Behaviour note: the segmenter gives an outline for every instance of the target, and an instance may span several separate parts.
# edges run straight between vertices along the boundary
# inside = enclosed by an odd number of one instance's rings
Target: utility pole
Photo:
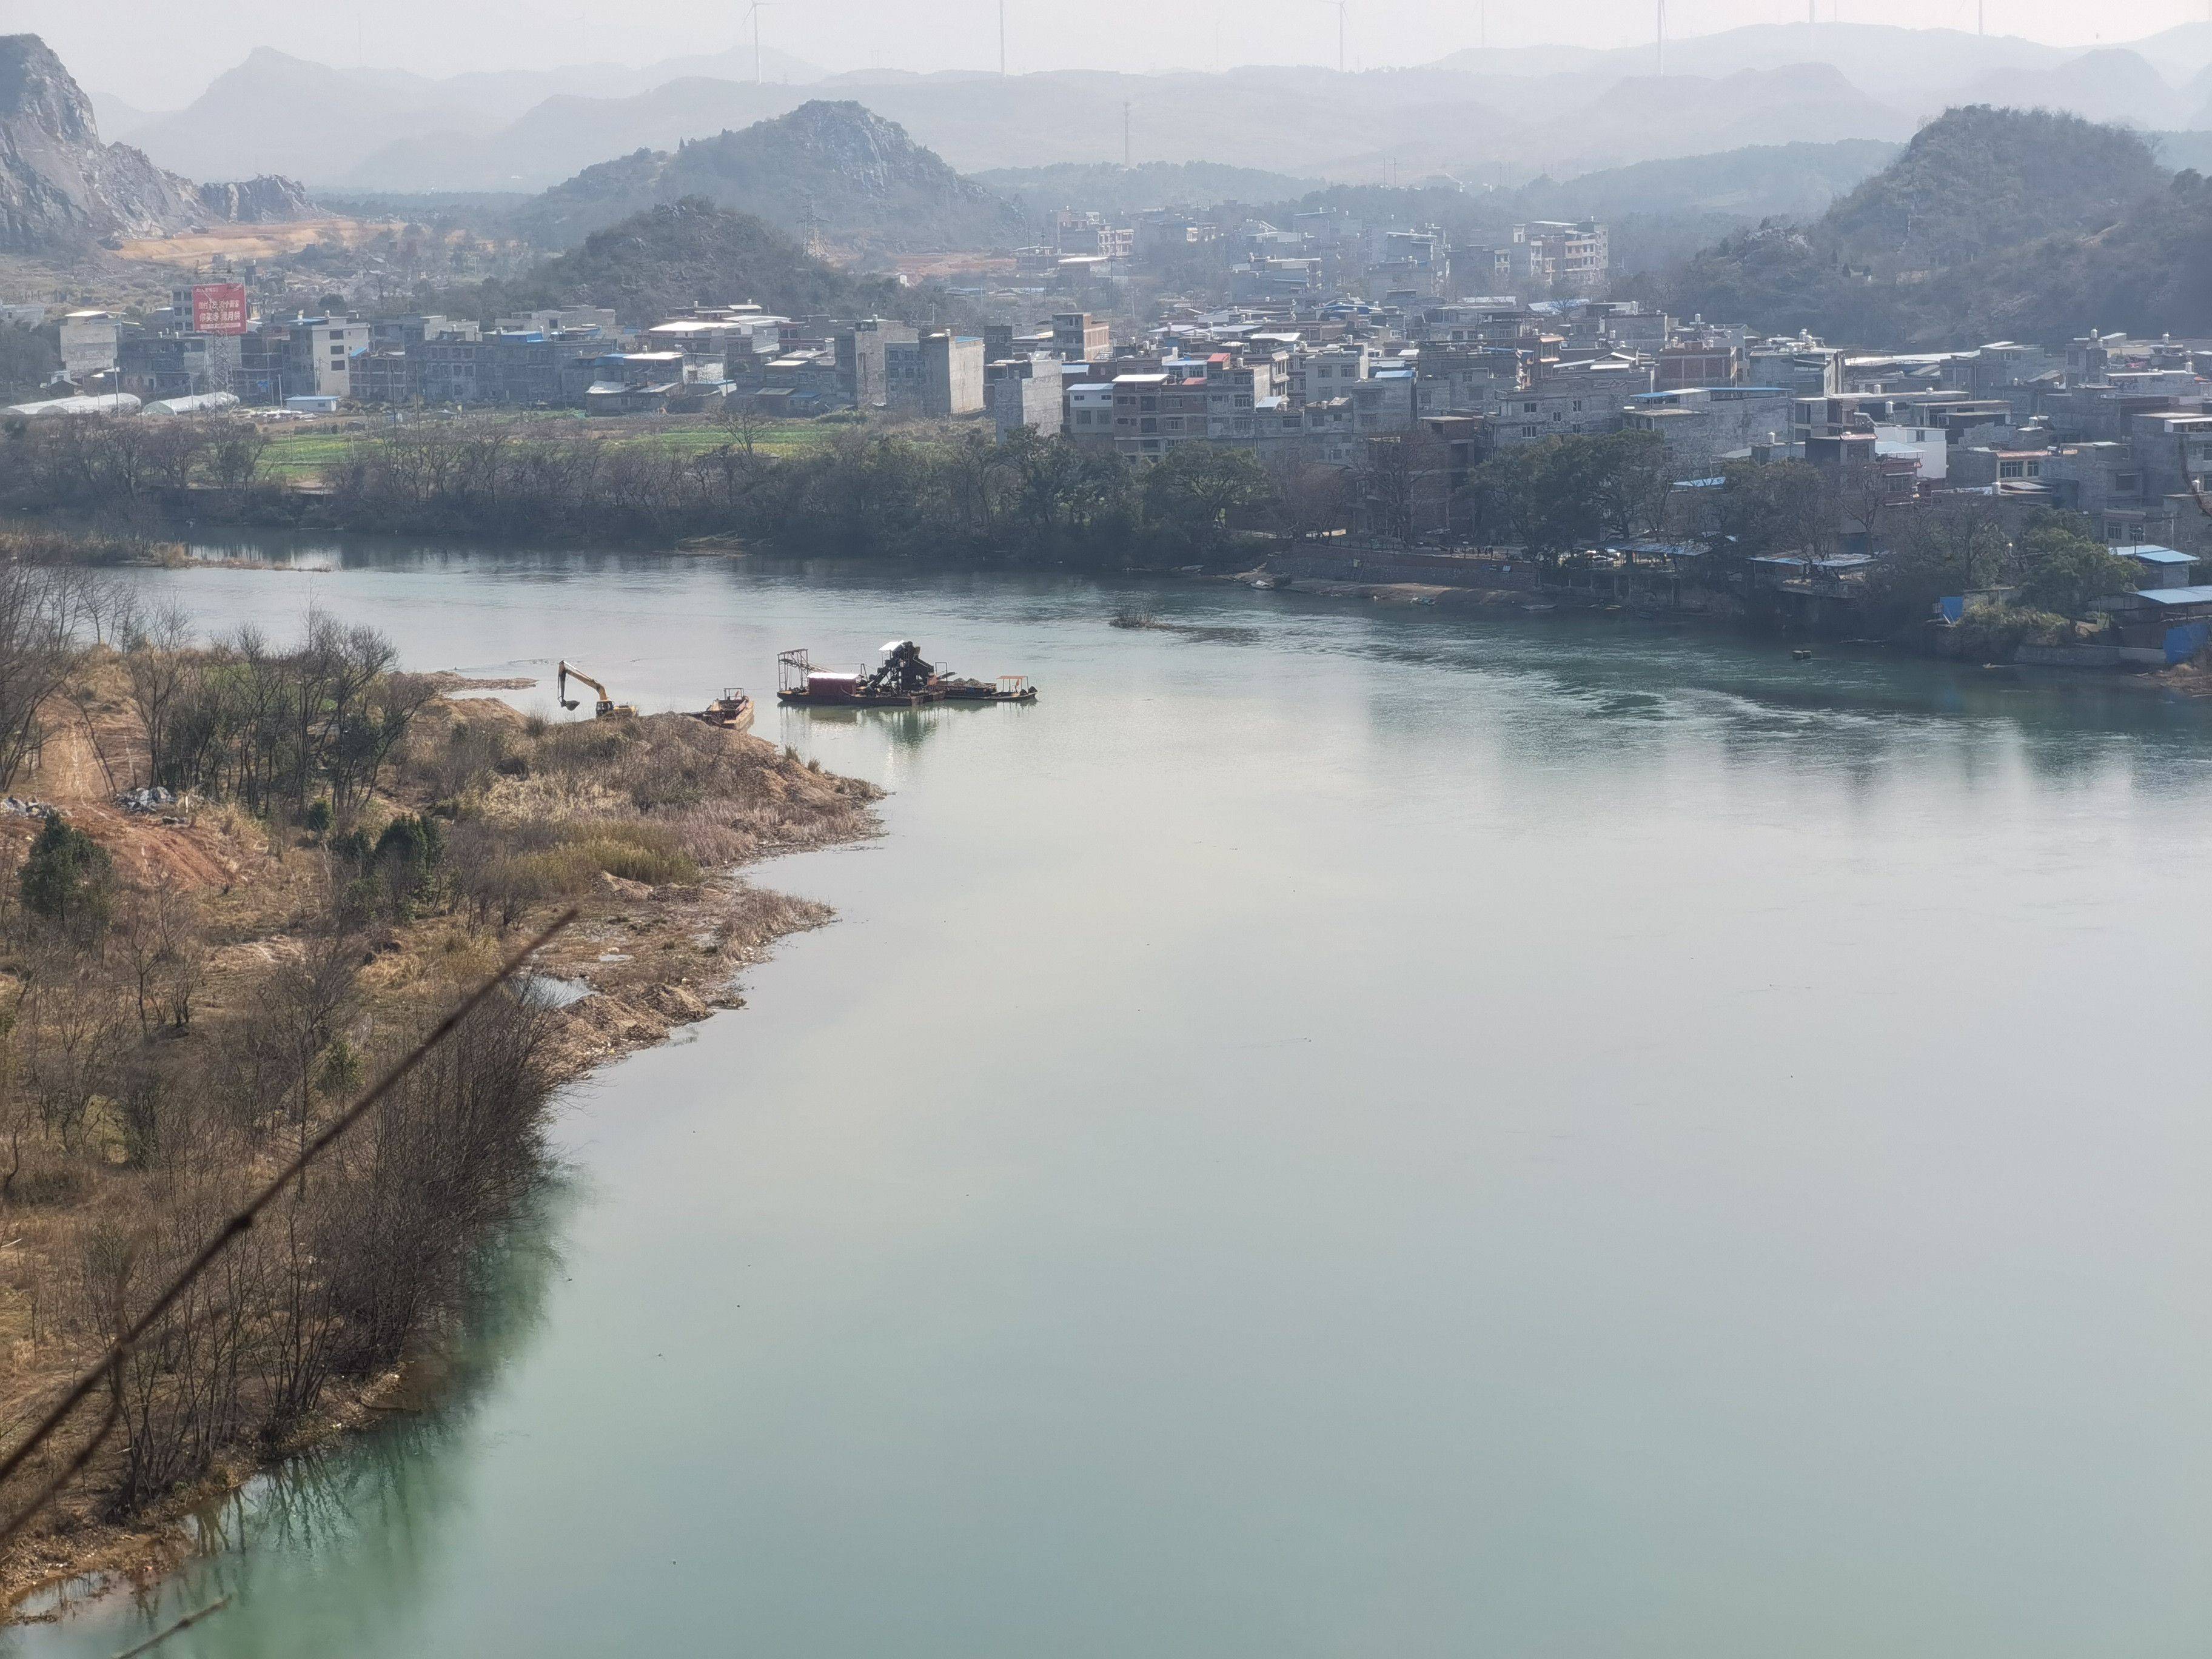
[[[1656,74],[1663,77],[1665,70],[1666,0],[1656,0]]]
[[[1132,162],[1131,131],[1131,103],[1125,99],[1123,106],[1124,124],[1124,171],[1130,169]]]

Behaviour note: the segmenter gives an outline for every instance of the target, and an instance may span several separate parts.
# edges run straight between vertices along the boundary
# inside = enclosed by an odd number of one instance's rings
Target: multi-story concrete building
[[[1686,460],[1708,461],[1750,453],[1753,447],[1771,442],[1784,448],[1789,444],[1795,410],[1795,397],[1787,388],[1753,386],[1683,388],[1648,392],[1632,398],[1621,419],[1626,429],[1661,433],[1672,453]],[[1871,458],[1874,441],[1869,428],[1866,447]]]
[[[1741,347],[1725,339],[1691,337],[1662,346],[1655,356],[1655,390],[1670,391],[1688,387],[1724,386],[1741,383],[1745,371]]]
[[[1260,404],[1273,399],[1279,394],[1279,372],[1282,367],[1270,356],[1240,361],[1224,355],[1210,361],[1204,381],[1206,396],[1206,436],[1214,441],[1239,441],[1250,440],[1255,434],[1255,410]]]
[[[1778,337],[1746,343],[1743,380],[1751,386],[1784,388],[1794,398],[1834,396],[1843,390],[1844,353],[1807,334],[1794,337]]]
[[[1365,342],[1357,342],[1320,349],[1302,354],[1291,362],[1288,390],[1293,403],[1323,402],[1350,394],[1354,386],[1370,378],[1378,353]]]
[[[1531,282],[1555,289],[1586,294],[1598,290],[1609,278],[1609,233],[1607,225],[1594,219],[1577,222],[1529,221],[1513,226],[1512,240],[1517,271]]]
[[[1099,362],[1108,361],[1113,356],[1109,325],[1083,312],[1055,313],[1051,320],[1051,349],[1065,362]]]
[[[1065,386],[1062,432],[1073,441],[1087,446],[1112,447],[1115,438],[1116,397],[1114,382],[1074,382]]]
[[[886,403],[892,411],[939,418],[976,414],[985,408],[985,344],[980,337],[957,337],[945,331],[933,331],[910,343],[892,342],[885,347]]]
[[[894,346],[914,344],[919,331],[911,325],[879,318],[861,320],[834,335],[834,349],[843,394],[856,407],[864,410],[885,408],[889,400],[888,354]]]
[[[1486,413],[1528,383],[1522,355],[1512,347],[1452,344],[1432,342],[1421,345],[1415,358],[1418,411],[1424,416]]]
[[[1619,359],[1601,359],[1568,366],[1556,366],[1551,373],[1518,391],[1503,393],[1488,410],[1493,442],[1507,447],[1559,436],[1596,434],[1618,430],[1622,426],[1624,405],[1650,391],[1652,372],[1648,365]]]
[[[1112,382],[1113,439],[1117,452],[1129,459],[1157,458],[1162,452],[1161,399],[1170,384],[1170,377],[1162,371],[1121,374]]]
[[[352,362],[356,354],[365,355],[369,346],[369,325],[339,315],[325,317],[298,317],[288,325],[289,358],[284,373],[284,397],[353,398]]]
[[[116,370],[120,391],[149,401],[234,391],[242,356],[241,337],[184,332],[156,333],[127,326],[118,348]]]
[[[122,332],[121,320],[115,313],[103,310],[79,310],[65,313],[59,326],[59,345],[63,370],[70,381],[82,385],[116,371]]]
[[[1048,438],[1060,434],[1064,415],[1063,398],[1057,379],[1008,375],[994,380],[989,385],[989,412],[1000,442],[1018,428],[1027,428]]]

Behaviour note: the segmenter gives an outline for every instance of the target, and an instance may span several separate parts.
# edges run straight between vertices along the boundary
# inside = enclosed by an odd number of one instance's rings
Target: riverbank
[[[575,905],[580,920],[537,961],[525,997],[539,1012],[534,1073],[552,1090],[743,1000],[735,977],[784,936],[828,921],[828,908],[756,886],[741,872],[763,859],[874,835],[873,786],[831,775],[763,742],[677,714],[547,725],[481,694],[536,683],[416,676],[423,695],[389,775],[329,830],[292,825],[202,798],[143,805],[118,797],[149,769],[149,741],[120,658],[103,651],[42,711],[50,734],[15,787],[25,809],[0,813],[0,865],[10,880],[52,815],[88,838],[115,871],[118,915],[138,916],[139,895],[166,895],[191,907],[191,938],[171,954],[191,961],[189,1024],[155,1016],[149,1041],[177,1076],[224,1065],[223,1029],[283,1017],[283,975],[320,960],[331,941],[319,919],[334,901],[351,906],[343,997],[333,1000],[330,1042],[309,1047],[323,1110],[400,1034],[427,1024],[556,908]],[[0,1423],[11,1440],[97,1348],[97,1328],[59,1312],[88,1243],[169,1190],[158,1158],[134,1141],[121,1085],[88,1098],[70,1134],[16,1153],[0,1262]],[[409,1334],[403,1355],[369,1376],[335,1381],[313,1410],[270,1443],[221,1444],[204,1468],[120,1517],[107,1499],[112,1446],[0,1568],[0,1593],[12,1607],[35,1591],[97,1572],[136,1577],[164,1571],[191,1547],[190,1516],[264,1468],[416,1401],[451,1324],[442,1308]],[[21,943],[0,966],[0,987],[20,1012],[32,981],[55,969]],[[386,850],[441,821],[447,854],[410,871]],[[100,1042],[121,1050],[140,1041],[120,986]],[[424,884],[396,908],[355,890],[397,878]],[[99,968],[78,965],[83,1008],[108,1006]],[[97,945],[125,981],[135,934]],[[33,1117],[12,1101],[8,1121],[19,1141]]]

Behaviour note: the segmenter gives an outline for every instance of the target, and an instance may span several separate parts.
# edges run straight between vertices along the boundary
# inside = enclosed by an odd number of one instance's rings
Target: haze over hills
[[[1141,163],[1128,168],[1115,163],[1065,162],[1039,167],[1000,168],[975,173],[975,181],[1017,202],[1036,218],[1070,207],[1107,213],[1124,213],[1168,204],[1207,207],[1221,203],[1280,200],[1318,188],[1321,182],[1267,170],[1204,161]]]
[[[590,167],[540,197],[515,216],[519,230],[542,246],[565,247],[635,212],[641,204],[700,198],[753,215],[795,235],[818,234],[826,243],[864,258],[1019,245],[1030,238],[1030,218],[1014,204],[956,172],[899,128],[854,102],[813,100],[785,115],[681,146],[673,153],[644,151]]]
[[[160,162],[203,173],[281,170],[321,183],[370,190],[544,190],[600,161],[743,127],[824,94],[856,98],[964,171],[1121,160],[1126,102],[1133,157],[1176,161],[1190,159],[1337,179],[1380,180],[1443,170],[1474,182],[1516,183],[1528,177],[1764,143],[1902,137],[1948,106],[1977,101],[2043,105],[2160,128],[2212,119],[2212,86],[2186,84],[2212,64],[2212,23],[2187,24],[2127,48],[2073,49],[1951,30],[1827,23],[1761,25],[1670,43],[1666,76],[1655,77],[1652,49],[1517,48],[1462,52],[1422,68],[1342,74],[1319,69],[1243,68],[1220,74],[1066,71],[1013,76],[857,72],[799,86],[805,67],[769,58],[767,85],[754,85],[749,49],[625,70],[600,67],[445,80],[332,69],[258,52],[185,110],[150,120],[133,134]],[[1652,98],[1664,100],[1665,120],[1651,119]]]
[[[263,47],[214,81],[191,105],[173,112],[149,115],[118,103],[112,131],[174,168],[201,175],[252,170],[242,158],[259,153],[282,158],[284,171],[326,181],[335,179],[409,130],[434,131],[444,141],[495,132],[551,99],[629,96],[690,76],[752,82],[755,65],[750,48],[668,60],[641,68],[592,64],[544,71],[477,72],[436,79],[404,71],[333,68]],[[819,69],[772,50],[763,51],[761,70],[770,88],[820,79]]]
[[[1132,153],[1141,159],[1192,160],[1334,179],[1379,180],[1446,172],[1459,179],[1502,182],[1764,143],[1868,137],[1904,140],[1914,124],[1817,65],[1743,72],[1720,82],[1690,77],[1628,82],[1482,81],[1444,72],[1405,71],[1380,81],[1317,70],[1249,70],[1219,77],[1079,76],[916,77],[859,89],[842,81],[824,84],[852,94],[961,170],[1097,161],[1102,150],[1120,149],[1126,112]],[[800,90],[693,80],[628,100],[552,100],[501,132],[467,141],[429,134],[391,146],[337,181],[348,188],[384,190],[543,188],[609,157],[749,125],[805,101]],[[1656,93],[1669,100],[1670,120],[1656,124],[1636,103]]]
[[[2002,337],[2052,343],[2099,326],[2203,333],[2212,324],[2212,186],[2194,173],[2168,174],[2140,135],[2049,112],[1974,108],[1953,111],[1920,132],[1896,161],[1808,223],[1772,223],[1728,238],[1672,272],[1657,296],[1679,313],[1741,318],[1759,328],[1808,329],[1844,343],[1932,347]]]
[[[107,239],[158,236],[218,220],[256,222],[306,217],[312,210],[303,191],[288,179],[264,177],[237,185],[198,185],[159,167],[135,148],[102,143],[91,102],[53,52],[35,35],[0,36],[0,250],[35,255],[76,251]]]

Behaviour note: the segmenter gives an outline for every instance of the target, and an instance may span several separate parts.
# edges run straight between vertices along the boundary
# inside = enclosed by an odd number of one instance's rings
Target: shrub
[[[309,834],[318,836],[325,836],[331,827],[332,820],[331,808],[327,799],[319,799],[310,804],[302,819],[303,827]]]
[[[650,828],[638,825],[605,825],[607,833],[595,833],[575,846],[599,869],[617,878],[653,885],[694,884],[700,879],[700,868],[695,860],[674,847],[650,845],[650,838],[627,833],[612,833]]]
[[[2008,662],[2023,642],[2053,642],[2068,630],[2067,618],[2051,612],[1996,604],[1981,603],[1968,606],[1953,633],[1960,654],[1970,660]]]
[[[48,818],[22,865],[18,882],[24,908],[80,935],[96,933],[106,925],[112,906],[112,863],[108,854],[84,832],[70,826],[58,814]]]

